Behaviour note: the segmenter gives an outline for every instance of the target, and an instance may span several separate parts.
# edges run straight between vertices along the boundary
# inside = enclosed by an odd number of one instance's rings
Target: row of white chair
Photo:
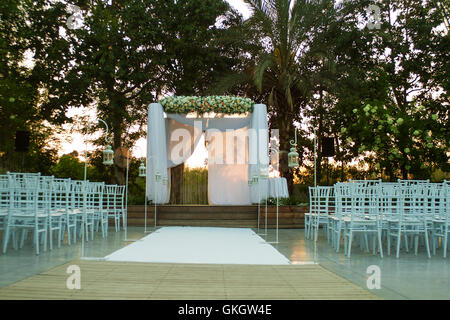
[[[333,187],[321,186],[309,188],[310,202],[310,212],[305,215],[305,237],[317,241],[320,225],[327,234],[328,241],[332,243],[337,253],[343,238],[345,254],[350,257],[354,236],[359,234],[361,248],[369,249],[368,242],[368,236],[372,234],[374,255],[378,251],[383,258],[383,238],[387,243],[387,250],[390,255],[392,239],[396,239],[396,257],[398,258],[403,239],[403,246],[409,251],[409,239],[414,239],[415,254],[417,254],[419,241],[424,242],[428,257],[430,257],[430,237],[433,255],[441,242],[443,249],[443,256],[446,257],[448,240],[450,213],[450,194],[448,182],[438,183],[431,183],[427,180],[400,180],[395,183],[384,182],[377,180],[350,181],[346,183],[336,183]]]
[[[42,176],[38,173],[9,173],[0,176],[0,230],[3,230],[3,253],[6,253],[11,238],[14,249],[23,247],[29,231],[33,231],[33,242],[38,255],[42,242],[44,251],[47,250],[47,240],[49,240],[49,246],[52,250],[55,236],[59,248],[66,233],[69,245],[84,235],[86,240],[94,239],[94,232],[101,230],[103,238],[107,236],[109,219],[114,219],[116,233],[120,228],[120,219],[126,219],[126,212],[124,200],[125,186],[107,185],[103,182],[95,182],[56,178],[52,176]],[[20,246],[18,244],[20,235]]]

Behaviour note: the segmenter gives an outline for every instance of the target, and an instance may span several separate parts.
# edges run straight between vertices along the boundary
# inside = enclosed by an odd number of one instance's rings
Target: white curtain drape
[[[248,176],[249,180],[257,177],[258,182],[251,185],[250,190],[250,198],[252,203],[257,203],[266,198],[268,193],[268,180],[262,180],[260,176],[261,168],[268,168],[269,161],[268,148],[269,143],[268,124],[267,109],[264,104],[255,104],[250,124],[249,143],[249,153]]]
[[[148,199],[157,203],[158,204],[163,204],[169,202],[170,191],[170,180],[168,168],[166,132],[164,114],[161,104],[157,103],[153,103],[149,105],[148,118],[147,145],[147,169],[146,186]],[[158,173],[160,179],[155,179]]]
[[[166,134],[167,148],[168,168],[171,168],[185,162],[193,153],[202,135],[201,121],[196,121],[193,126],[170,119],[166,119]]]

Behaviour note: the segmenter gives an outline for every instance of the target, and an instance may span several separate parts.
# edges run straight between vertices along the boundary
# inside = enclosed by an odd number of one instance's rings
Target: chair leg
[[[35,228],[34,235],[35,246],[36,254],[39,255],[39,233],[37,228]]]
[[[52,250],[53,250],[53,219],[51,219],[49,223],[48,231],[49,235],[49,249]]]
[[[383,258],[383,254],[382,241],[382,234],[381,230],[378,230],[378,242],[379,250],[381,258]]]
[[[417,256],[418,249],[419,243],[419,234],[415,234],[414,239],[415,240],[414,247],[415,255]]]
[[[448,237],[448,231],[447,229],[443,231],[445,231],[445,232],[443,240],[443,258],[446,258],[447,254]]]
[[[429,258],[431,258],[429,242],[428,231],[426,225],[424,228],[424,239],[427,252],[428,259]]]
[[[7,225],[5,228],[3,240],[3,254],[7,253],[6,252],[9,239],[10,233],[10,226]]]
[[[20,248],[23,248],[25,240],[26,239],[28,234],[28,231],[25,227],[22,231],[21,235]]]
[[[387,242],[388,254],[390,257],[391,249],[391,237],[390,224],[388,224],[387,235],[386,234]]]
[[[351,252],[352,243],[353,235],[352,230],[350,230],[349,235],[348,251],[348,258],[350,258]]]
[[[399,258],[400,245],[401,239],[401,232],[402,234],[401,229],[402,229],[401,226],[399,226],[397,236],[397,243],[396,254],[396,258]],[[406,235],[405,236],[406,238]]]
[[[406,252],[409,252],[408,239],[408,233],[406,231],[406,226],[405,229],[404,239]]]

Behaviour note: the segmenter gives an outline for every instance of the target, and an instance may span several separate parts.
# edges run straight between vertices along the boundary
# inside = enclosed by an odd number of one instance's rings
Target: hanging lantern
[[[114,153],[110,145],[107,145],[105,150],[103,152],[103,164],[106,165],[113,165],[114,163]]]
[[[288,166],[291,168],[298,167],[299,165],[299,155],[296,150],[297,144],[297,128],[295,128],[295,141],[292,141],[291,139],[290,143],[292,146],[288,155]]]
[[[161,174],[158,172],[160,171],[156,171],[155,175],[156,181],[157,182],[159,182],[161,179]]]
[[[299,165],[299,155],[296,151],[296,148],[291,148],[289,153],[288,156],[288,166],[292,168],[300,166]]]
[[[146,177],[146,167],[144,163],[144,161],[142,161],[139,167],[139,177]]]
[[[261,179],[265,180],[268,179],[268,167],[261,167],[260,170],[260,175]]]

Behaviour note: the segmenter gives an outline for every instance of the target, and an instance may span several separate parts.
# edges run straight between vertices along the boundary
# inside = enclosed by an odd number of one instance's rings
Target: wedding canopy
[[[201,135],[205,134],[208,152],[208,186],[209,204],[214,205],[246,205],[259,202],[266,197],[268,185],[267,179],[255,179],[256,183],[249,185],[248,181],[255,177],[259,177],[262,170],[267,170],[269,162],[268,147],[268,121],[266,105],[260,104],[252,104],[251,109],[245,110],[241,107],[235,114],[219,112],[207,112],[203,109],[195,113],[170,112],[175,108],[163,108],[162,103],[152,103],[149,107],[148,117],[147,180],[147,198],[158,204],[164,204],[169,202],[170,192],[170,169],[186,161],[192,153],[200,140]]]

